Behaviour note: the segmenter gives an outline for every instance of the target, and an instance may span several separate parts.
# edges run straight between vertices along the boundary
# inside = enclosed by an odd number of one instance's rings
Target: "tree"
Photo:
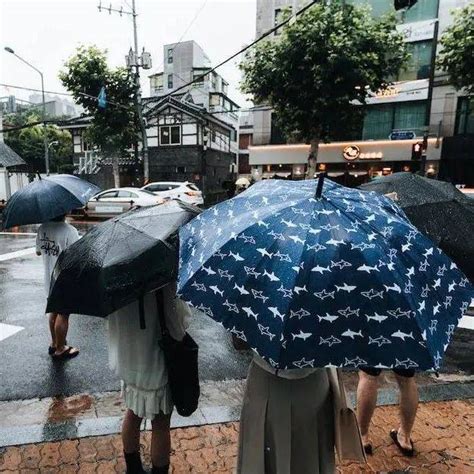
[[[133,99],[135,91],[134,78],[128,69],[120,67],[113,69],[107,65],[106,52],[101,50],[94,46],[80,46],[76,52],[65,64],[65,68],[59,76],[63,84],[73,96],[76,102],[83,106],[87,113],[91,115],[92,121],[86,132],[86,138],[89,143],[98,148],[103,156],[112,158],[115,186],[120,186],[120,181],[118,160],[129,153],[130,148],[137,143],[137,132],[139,128],[133,103]],[[97,99],[103,87],[106,94],[106,103],[105,108],[100,108]]]
[[[5,133],[5,142],[27,162],[28,170],[31,173],[45,172],[44,149],[44,128],[42,124],[40,125],[34,125]],[[70,172],[72,164],[72,142],[70,134],[54,125],[51,124],[47,126],[47,134],[49,146],[50,164],[50,168],[51,172]],[[25,112],[4,116],[4,124],[5,128],[14,127],[22,127],[29,124],[34,124],[41,121],[42,117],[38,111],[30,110]]]
[[[403,37],[395,29],[396,24],[394,15],[374,19],[367,8],[332,2],[328,4],[316,4],[299,16],[294,23],[286,26],[277,38],[260,42],[251,51],[241,65],[244,74],[242,92],[252,94],[256,103],[268,103],[273,107],[279,124],[288,138],[295,140],[301,140],[311,144],[308,177],[314,177],[319,141],[341,136],[341,132],[353,129],[360,125],[363,115],[363,107],[370,92],[385,88],[398,73],[407,58]]]
[[[465,89],[470,96],[474,93],[474,5],[472,3],[463,9],[457,10],[453,24],[447,28],[441,38],[440,42],[442,49],[437,62],[439,67],[450,75],[450,81],[458,90]]]

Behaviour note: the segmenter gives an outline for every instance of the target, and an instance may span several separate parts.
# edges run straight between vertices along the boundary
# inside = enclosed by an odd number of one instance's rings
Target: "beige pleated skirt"
[[[335,468],[334,421],[332,398],[326,371],[321,369],[302,379],[287,379],[271,374],[252,362],[249,371],[240,424],[238,474],[334,474]]]

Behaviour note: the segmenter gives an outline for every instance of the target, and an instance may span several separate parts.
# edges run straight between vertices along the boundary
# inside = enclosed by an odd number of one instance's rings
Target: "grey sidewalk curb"
[[[110,435],[120,433],[121,423],[121,416],[95,418],[57,423],[51,423],[17,427],[0,428],[0,454],[3,447],[44,442],[59,441],[66,439],[79,439],[84,437]],[[211,406],[198,409],[192,416],[185,418],[173,413],[171,424],[172,428],[181,428],[239,421],[240,407],[230,406]],[[474,398],[474,382],[452,382],[420,386],[420,402],[427,402],[455,400],[462,400]],[[395,405],[398,400],[398,392],[392,388],[379,389],[378,406]],[[355,393],[350,391],[349,395],[353,403],[355,402]],[[147,423],[146,429],[150,429]]]

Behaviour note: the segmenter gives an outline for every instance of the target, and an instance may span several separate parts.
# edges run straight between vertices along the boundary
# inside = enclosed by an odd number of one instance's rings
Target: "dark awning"
[[[0,141],[0,167],[10,168],[14,166],[25,165],[26,163],[18,154],[7,145],[3,142]]]

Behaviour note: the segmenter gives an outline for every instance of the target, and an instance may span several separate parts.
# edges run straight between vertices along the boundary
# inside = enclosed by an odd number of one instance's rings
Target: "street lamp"
[[[24,59],[17,54],[15,52],[12,48],[8,47],[4,47],[5,51],[12,54],[16,57],[21,61],[26,64],[34,70],[40,75],[41,79],[42,103],[42,110],[44,133],[44,155],[46,174],[49,175],[49,150],[47,133],[46,118],[46,105],[45,101],[44,80],[43,74],[41,71]]]

